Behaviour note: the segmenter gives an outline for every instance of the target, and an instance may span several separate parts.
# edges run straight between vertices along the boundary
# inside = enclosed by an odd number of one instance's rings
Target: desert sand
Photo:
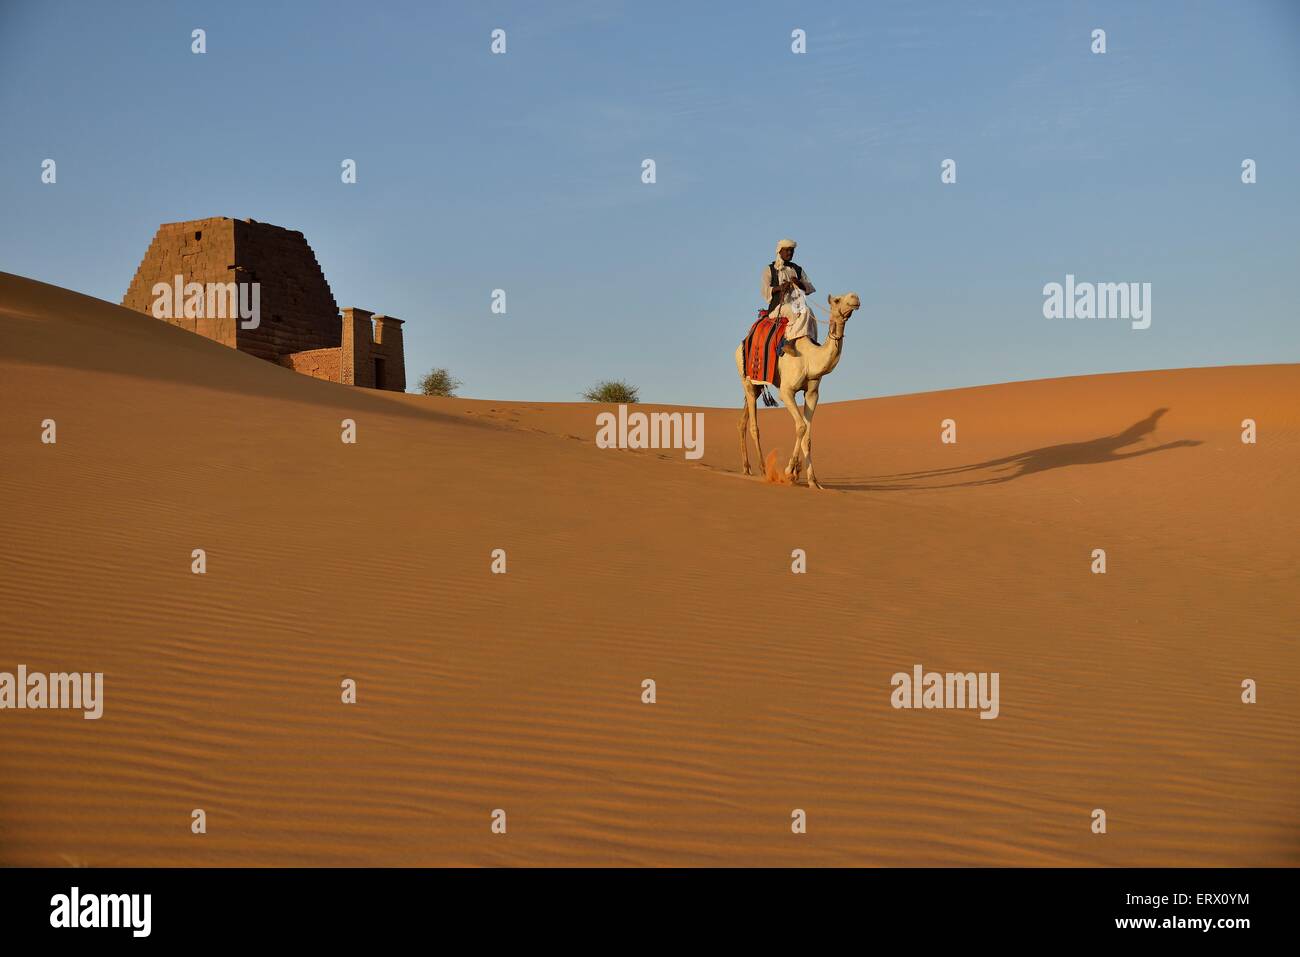
[[[377,393],[309,379],[118,306],[0,273],[0,669],[104,672],[104,717],[91,721],[72,711],[0,711],[0,865],[1300,865],[1296,531],[1300,365],[1232,367],[1089,376],[847,402],[828,378],[815,424],[818,472],[827,492],[776,486],[738,475],[737,407],[705,410],[705,456],[597,449],[593,406],[438,399]],[[1000,714],[891,708],[891,675],[914,667],[1000,673]],[[787,412],[762,413],[765,444],[787,456],[793,434]],[[942,419],[957,420],[957,444],[939,443]],[[1242,419],[1258,421],[1258,444],[1240,442]],[[340,442],[341,419],[357,421],[357,444]],[[845,352],[870,347],[860,319]],[[206,549],[207,574],[191,574],[192,549]],[[1091,573],[1093,548],[1107,550],[1107,574]],[[1240,701],[1245,678],[1258,681],[1258,704]],[[505,549],[508,573],[491,574],[492,550]],[[807,574],[791,574],[792,550],[806,550]],[[1092,834],[1092,809],[1107,811],[1107,834]],[[57,444],[40,442],[43,419],[57,421]],[[207,834],[190,833],[194,808],[207,812]],[[357,681],[357,704],[340,702],[345,678]],[[807,834],[791,833],[793,809],[807,812]],[[641,703],[643,679],[657,682],[657,703]],[[496,808],[507,811],[507,834],[489,829]],[[718,374],[736,376],[726,351]]]

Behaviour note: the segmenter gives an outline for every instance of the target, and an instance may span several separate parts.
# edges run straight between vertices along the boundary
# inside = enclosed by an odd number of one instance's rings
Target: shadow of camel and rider
[[[868,477],[862,481],[827,482],[825,487],[843,490],[869,490],[873,491],[941,489],[993,485],[1058,468],[1120,461],[1167,450],[1201,445],[1202,441],[1185,439],[1125,452],[1121,450],[1138,442],[1155,431],[1158,421],[1169,409],[1159,408],[1119,433],[1087,441],[1058,444],[968,465]],[[910,484],[918,481],[963,476],[990,470],[998,474],[939,484]]]

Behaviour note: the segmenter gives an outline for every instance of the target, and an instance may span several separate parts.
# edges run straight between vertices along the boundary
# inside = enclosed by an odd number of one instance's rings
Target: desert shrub
[[[585,400],[593,402],[619,404],[633,404],[639,401],[638,391],[636,387],[621,380],[603,380],[582,394]]]
[[[431,371],[420,380],[419,389],[422,394],[428,396],[454,397],[458,388],[462,385],[461,381],[453,377],[447,369],[439,368]]]

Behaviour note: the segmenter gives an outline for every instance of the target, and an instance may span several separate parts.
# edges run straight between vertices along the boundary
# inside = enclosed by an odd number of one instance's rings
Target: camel
[[[795,445],[784,473],[797,481],[802,463],[806,460],[808,488],[823,489],[816,478],[813,462],[811,433],[813,416],[818,402],[820,380],[834,370],[841,356],[845,326],[852,313],[860,307],[860,299],[855,292],[839,296],[827,296],[830,308],[829,331],[825,342],[816,346],[807,339],[800,339],[798,355],[785,351],[778,357],[781,399],[795,421]],[[765,386],[750,380],[745,374],[743,344],[736,351],[736,362],[744,387],[744,405],[739,425],[741,455],[744,474],[752,475],[748,453],[747,430],[754,443],[761,469],[763,461],[757,415],[757,399]],[[796,393],[805,393],[802,412],[796,402]]]

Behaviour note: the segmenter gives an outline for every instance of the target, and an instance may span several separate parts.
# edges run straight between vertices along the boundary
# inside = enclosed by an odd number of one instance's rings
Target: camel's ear
[[[839,298],[832,295],[828,295],[828,304],[832,306],[837,303]]]

